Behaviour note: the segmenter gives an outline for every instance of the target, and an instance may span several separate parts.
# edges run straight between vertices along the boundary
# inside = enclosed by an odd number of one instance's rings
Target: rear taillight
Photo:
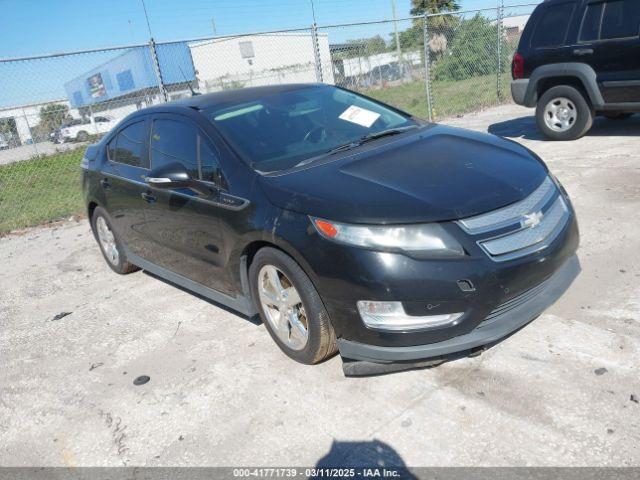
[[[524,77],[524,58],[520,53],[516,53],[513,58],[512,65],[512,75],[514,80],[520,79]]]

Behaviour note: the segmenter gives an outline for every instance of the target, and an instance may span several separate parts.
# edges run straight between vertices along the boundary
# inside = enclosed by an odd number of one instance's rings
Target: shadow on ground
[[[143,273],[154,279],[155,279],[180,290],[186,293],[202,300],[212,305],[235,315],[257,326],[262,325],[262,322],[258,314],[249,317],[240,313],[225,305],[208,298],[173,282],[167,279],[158,276],[143,269]]]
[[[488,132],[495,135],[512,138],[521,138],[531,140],[545,140],[546,138],[539,130],[536,124],[535,116],[530,116],[511,119],[493,124],[488,127]],[[586,135],[591,137],[606,136],[640,136],[640,115],[636,115],[627,119],[621,120],[612,120],[601,117],[596,118],[593,127]]]
[[[319,459],[315,467],[319,469],[324,468],[362,468],[381,469],[383,468],[400,472],[403,479],[417,479],[417,477],[410,472],[399,453],[391,446],[378,440],[355,442],[343,442],[334,440],[329,451],[325,456]]]

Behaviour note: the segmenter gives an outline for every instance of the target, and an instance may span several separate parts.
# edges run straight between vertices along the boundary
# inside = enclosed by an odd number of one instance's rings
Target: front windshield
[[[360,140],[363,136],[378,133],[386,130],[417,125],[411,118],[387,107],[353,93],[330,86],[311,86],[270,95],[250,102],[220,105],[203,111],[207,117],[245,160],[255,169],[262,172],[271,172],[289,169],[306,159],[320,156],[340,146]]]

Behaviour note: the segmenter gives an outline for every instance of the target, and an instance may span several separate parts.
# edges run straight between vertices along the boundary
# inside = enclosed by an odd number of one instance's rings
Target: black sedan
[[[566,191],[535,154],[515,143],[498,137],[426,123],[401,111],[358,94],[333,86],[304,84],[262,87],[212,93],[144,109],[130,115],[97,144],[89,146],[83,160],[83,189],[92,229],[109,266],[121,275],[141,268],[248,316],[258,313],[277,345],[294,360],[311,365],[340,352],[347,365],[392,364],[425,365],[486,348],[530,322],[563,294],[581,270],[576,254],[579,238],[576,218]]]

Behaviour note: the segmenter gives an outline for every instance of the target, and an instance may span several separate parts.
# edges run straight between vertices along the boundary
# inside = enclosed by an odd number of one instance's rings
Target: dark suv
[[[366,363],[440,362],[444,356],[482,349],[526,325],[563,294],[579,272],[577,220],[566,192],[536,155],[516,143],[496,137],[428,123],[356,93],[326,85],[281,85],[212,93],[144,109],[130,115],[99,143],[88,148],[83,161],[83,189],[93,230],[109,267],[122,274],[141,268],[245,314],[259,313],[273,339],[287,355],[303,363],[317,363],[339,350],[350,366],[359,369]]]
[[[571,140],[579,138],[588,132],[596,115],[602,115],[612,119],[623,119],[640,110],[640,0],[547,0],[535,9],[524,31],[512,65],[512,94],[516,103],[529,107],[537,106],[536,115],[538,126],[545,135],[555,140]]]

